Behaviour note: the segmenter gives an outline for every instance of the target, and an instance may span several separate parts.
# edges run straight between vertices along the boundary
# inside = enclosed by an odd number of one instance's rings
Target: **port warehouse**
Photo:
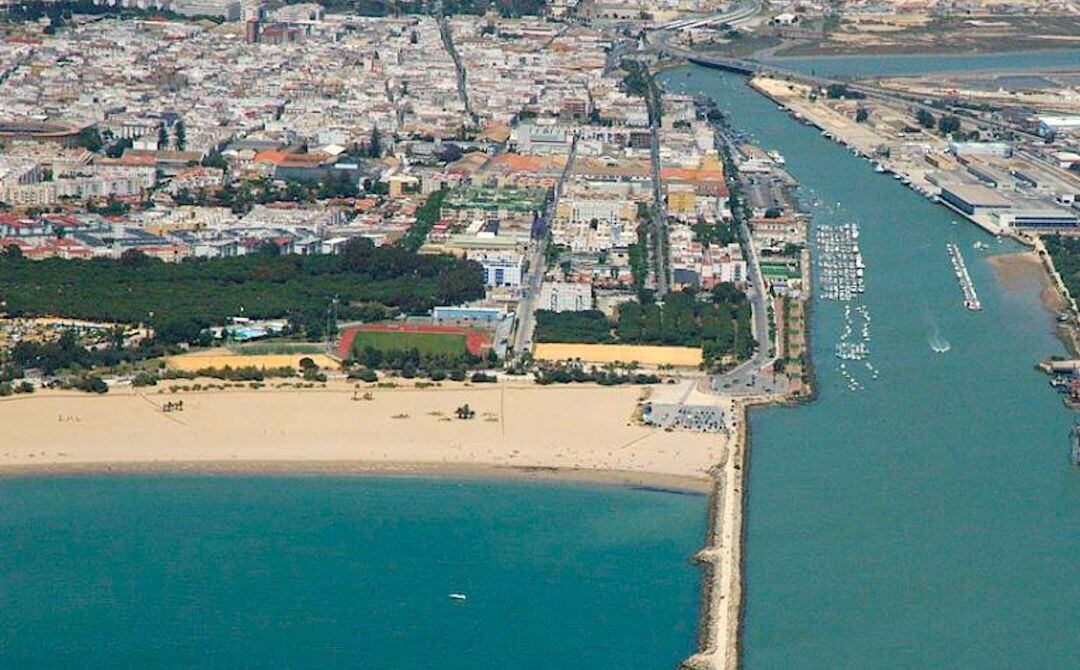
[[[1044,201],[1036,201],[1031,208],[1023,207],[1025,201],[1007,197],[995,189],[979,184],[964,184],[942,184],[940,197],[943,202],[958,211],[970,217],[991,217],[1000,227],[1031,228],[1061,228],[1076,227],[1080,221],[1080,217],[1074,212],[1064,208],[1048,207]]]

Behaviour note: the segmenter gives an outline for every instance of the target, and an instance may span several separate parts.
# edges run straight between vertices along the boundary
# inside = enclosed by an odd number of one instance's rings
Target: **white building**
[[[500,287],[516,288],[521,286],[524,261],[524,256],[518,252],[504,251],[469,250],[466,257],[481,264],[486,286],[495,288]]]
[[[234,21],[239,19],[241,15],[241,3],[236,0],[176,0],[173,9],[176,13],[187,16],[219,16],[224,18],[228,21]]]
[[[565,126],[557,125],[545,125],[530,123],[522,123],[512,129],[511,134],[511,147],[522,153],[541,155],[564,155],[568,154],[572,141],[572,135]]]
[[[1045,136],[1080,133],[1080,116],[1039,116],[1039,133]]]
[[[583,283],[559,282],[546,282],[542,284],[539,302],[536,308],[555,312],[584,311],[593,309],[593,299],[591,285]]]

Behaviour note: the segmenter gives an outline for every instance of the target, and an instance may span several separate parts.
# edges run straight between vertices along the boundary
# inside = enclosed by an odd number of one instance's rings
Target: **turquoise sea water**
[[[825,76],[844,76],[861,77],[918,74],[930,72],[943,72],[989,70],[1038,70],[1077,69],[1080,65],[1080,50],[1072,49],[982,54],[927,54],[875,56],[839,56],[774,58],[767,61],[784,67]]]
[[[1040,305],[1036,285],[1006,290],[987,261],[987,254],[1014,250],[929,202],[806,126],[798,124],[738,78],[697,67],[668,73],[668,88],[711,95],[731,116],[733,125],[751,134],[764,147],[781,151],[815,214],[815,224],[859,222],[861,247],[868,267],[865,300],[871,314],[871,360],[882,375],[862,392],[851,392],[840,375],[832,349],[842,327],[843,306],[815,300],[811,333],[822,395],[816,402],[795,409],[777,408],[753,413],[746,552],[744,663],[749,670],[792,668],[1065,668],[1080,665],[1080,470],[1069,465],[1067,431],[1072,418],[1033,363],[1064,350],[1053,334],[1052,317]],[[981,313],[966,311],[944,247],[950,240],[960,245],[985,308]],[[944,355],[930,349],[935,334],[952,346]],[[971,247],[980,240],[992,244],[988,252]]]
[[[700,573],[688,560],[704,541],[705,497],[605,487],[362,477],[259,477],[103,476],[0,480],[0,668],[438,668],[447,670],[502,667],[538,669],[673,668],[694,649]],[[450,591],[469,595],[464,605],[447,599]]]

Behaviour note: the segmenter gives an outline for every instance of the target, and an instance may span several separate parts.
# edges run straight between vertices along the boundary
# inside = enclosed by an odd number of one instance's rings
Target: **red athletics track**
[[[350,328],[343,332],[341,341],[337,348],[337,355],[343,359],[350,358],[352,344],[357,332],[365,331],[415,333],[429,333],[460,334],[466,336],[466,347],[473,356],[480,356],[490,345],[490,338],[487,334],[464,328],[449,326],[432,326],[388,324],[367,324]]]

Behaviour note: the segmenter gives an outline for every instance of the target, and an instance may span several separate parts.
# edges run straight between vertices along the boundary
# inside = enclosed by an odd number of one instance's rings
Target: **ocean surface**
[[[518,668],[525,669],[672,668],[694,650],[701,572],[688,561],[705,540],[705,497],[584,485],[362,477],[99,476],[0,480],[0,668],[291,668],[439,669]],[[466,603],[451,602],[450,592],[466,593]]]
[[[859,77],[920,74],[934,72],[997,70],[1016,71],[1075,69],[1080,68],[1080,49],[1056,49],[1018,52],[983,54],[930,54],[859,56],[790,57],[764,59],[767,62],[792,69],[824,76]]]
[[[996,669],[1077,667],[1080,662],[1080,470],[1069,464],[1068,428],[1073,418],[1033,364],[1064,349],[1053,335],[1053,317],[1040,305],[1037,282],[1006,289],[987,260],[989,255],[1017,250],[929,202],[807,126],[796,123],[738,77],[694,66],[666,74],[668,89],[710,95],[758,145],[782,152],[817,225],[855,222],[861,226],[860,245],[867,264],[867,291],[860,303],[870,312],[870,359],[880,378],[850,362],[847,368],[866,389],[851,391],[833,351],[845,323],[842,303],[814,300],[811,333],[821,393],[816,402],[797,408],[772,408],[752,413],[746,563],[744,665],[748,670],[866,668]],[[985,309],[979,313],[966,310],[944,246],[952,240],[961,248]],[[990,244],[988,251],[972,248],[976,240]]]

